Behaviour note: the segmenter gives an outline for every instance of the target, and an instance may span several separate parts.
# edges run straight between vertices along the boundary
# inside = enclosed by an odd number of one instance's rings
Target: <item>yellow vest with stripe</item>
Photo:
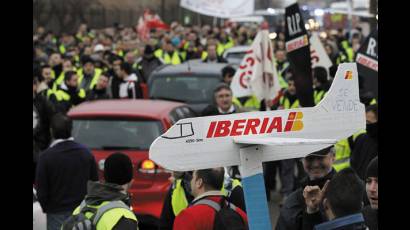
[[[281,104],[284,108],[285,109],[290,109],[297,108],[301,107],[299,105],[299,101],[300,100],[296,99],[291,106],[289,99],[287,97],[283,96],[280,99],[280,106]]]
[[[207,58],[208,54],[206,51],[203,51],[201,55],[201,58],[203,61]]]
[[[62,101],[69,101],[71,98],[71,96],[66,92],[60,89],[54,92],[55,98],[56,96],[57,101],[61,102]],[[85,98],[86,94],[84,89],[80,89],[78,93],[78,96],[81,98]]]
[[[222,56],[222,55],[225,49],[223,44],[222,46],[221,42],[220,44],[219,42],[217,45],[217,52],[218,56]]]
[[[95,85],[96,85],[99,78],[102,73],[102,70],[98,68],[94,68],[94,76],[92,78],[91,82],[89,86],[89,89],[92,90]],[[81,85],[81,83],[84,77],[83,70],[83,68],[81,68],[77,71],[78,79],[78,85]]]
[[[182,62],[181,58],[179,56],[179,52],[175,50],[172,55],[172,57],[166,52],[165,52],[161,49],[159,49],[155,51],[154,54],[157,58],[159,58],[163,60],[165,64],[170,64],[174,65],[181,64]]]
[[[181,184],[182,180],[183,179],[179,179],[175,181],[175,186],[172,192],[171,199],[171,204],[174,215],[176,216],[186,208],[187,208],[189,204],[184,190]],[[235,187],[239,186],[242,186],[239,180],[235,179],[233,179],[232,184],[232,191]],[[227,190],[223,187],[222,186],[221,192],[226,196],[228,195]]]
[[[326,92],[323,90],[317,91],[319,90],[314,90],[314,102],[316,106],[322,99],[323,99],[327,92]]]
[[[61,73],[55,81],[53,87],[54,90],[56,90],[56,88],[54,88],[54,85],[56,87],[60,85],[61,85],[61,84],[64,80],[65,75],[65,71],[62,71]],[[77,71],[75,67],[74,66],[74,70],[72,71]]]
[[[96,226],[96,230],[110,230],[114,228],[114,227],[122,217],[124,217],[135,221],[138,222],[138,221],[134,213],[130,210],[123,208],[114,208],[105,212],[102,216],[98,222]],[[97,209],[104,205],[108,204],[111,201],[105,201],[98,205],[96,206],[88,205],[88,207],[96,208]],[[88,212],[85,213],[86,218],[90,219],[93,214],[94,213]],[[74,210],[73,215],[79,214],[80,210],[80,206]]]
[[[337,171],[350,167],[350,161],[351,151],[349,143],[348,138],[346,138],[339,141],[335,144],[335,148],[336,152],[335,156],[335,160],[333,163],[333,168]],[[366,130],[361,130],[353,135],[353,142],[360,135],[366,132],[364,131]]]
[[[238,107],[242,107],[251,109],[251,111],[259,111],[260,107],[260,102],[255,95],[252,95],[251,97],[247,99],[243,105],[241,103],[237,97],[233,97],[232,102],[238,106]]]
[[[234,43],[231,37],[228,37],[228,41],[224,44],[223,43],[223,47],[225,50],[230,48],[234,46]]]

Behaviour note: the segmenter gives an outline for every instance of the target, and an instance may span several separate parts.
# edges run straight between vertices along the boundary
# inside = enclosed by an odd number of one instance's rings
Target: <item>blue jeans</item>
[[[68,211],[67,212],[53,213],[48,213],[47,216],[47,230],[60,230],[63,223],[70,215],[71,217],[72,212]]]

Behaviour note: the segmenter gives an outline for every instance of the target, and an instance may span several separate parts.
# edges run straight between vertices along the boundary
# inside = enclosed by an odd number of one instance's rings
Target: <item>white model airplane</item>
[[[328,147],[342,138],[346,138],[361,129],[365,129],[365,107],[359,100],[359,93],[357,68],[355,63],[345,63],[339,65],[337,73],[330,89],[324,99],[314,107],[269,111],[240,113],[229,115],[212,116],[182,119],[175,124],[165,133],[156,139],[150,147],[149,157],[158,164],[168,169],[176,171],[184,171],[217,167],[240,165],[239,149],[245,145],[260,145],[263,153],[262,162],[303,157],[312,152]]]

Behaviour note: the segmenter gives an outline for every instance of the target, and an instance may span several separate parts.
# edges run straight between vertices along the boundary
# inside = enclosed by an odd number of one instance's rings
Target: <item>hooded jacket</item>
[[[87,194],[85,198],[85,202],[89,205],[93,205],[97,206],[106,201],[121,201],[129,207],[131,201],[129,195],[122,192],[123,188],[119,185],[108,183],[103,183],[96,181],[89,181],[87,185]],[[127,229],[138,229],[138,222],[132,219],[122,216],[115,225],[112,229],[116,229],[120,230]],[[131,209],[128,211],[132,213]],[[104,215],[101,217],[104,218]]]

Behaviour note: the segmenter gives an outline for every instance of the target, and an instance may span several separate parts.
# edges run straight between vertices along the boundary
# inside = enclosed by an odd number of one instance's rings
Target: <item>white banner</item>
[[[280,88],[277,71],[273,63],[274,63],[273,48],[269,38],[268,32],[267,30],[259,31],[250,48],[241,63],[232,80],[231,87],[234,96],[237,97],[249,96],[253,94],[260,100],[265,99],[274,99],[278,94]]]
[[[249,15],[254,12],[254,0],[180,0],[180,6],[198,13],[210,16],[226,18]]]
[[[319,66],[324,67],[327,71],[328,72],[330,67],[332,66],[332,63],[323,46],[317,34],[318,33],[313,33],[310,38],[310,45],[311,54],[312,68]]]

